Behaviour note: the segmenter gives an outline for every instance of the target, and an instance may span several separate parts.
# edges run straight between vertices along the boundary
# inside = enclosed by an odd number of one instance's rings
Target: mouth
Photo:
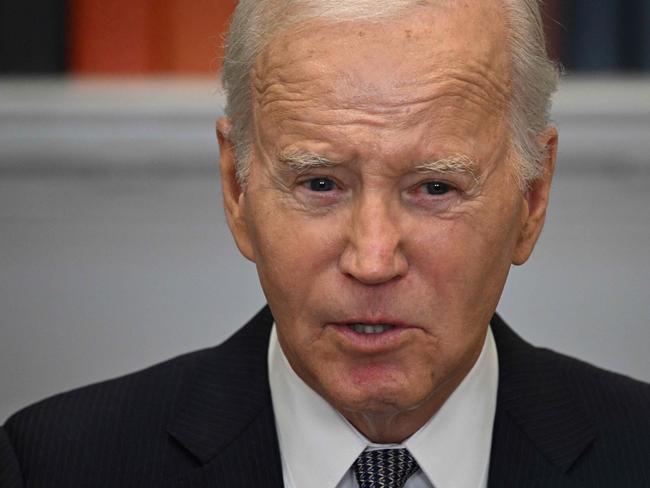
[[[376,324],[356,323],[348,324],[348,327],[358,334],[381,334],[390,330],[391,330],[397,326],[390,324]]]
[[[330,324],[337,333],[339,344],[350,352],[374,354],[387,352],[401,348],[404,344],[413,339],[412,335],[417,332],[417,327],[404,323],[392,320],[370,320],[359,319]]]

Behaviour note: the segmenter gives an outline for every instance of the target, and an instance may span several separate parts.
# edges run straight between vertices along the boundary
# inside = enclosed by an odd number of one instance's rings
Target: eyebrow
[[[278,156],[278,161],[288,169],[299,174],[315,169],[335,166],[338,163],[320,155],[309,153],[291,151],[293,152],[281,152]]]
[[[420,173],[436,173],[452,175],[453,174],[458,174],[471,176],[474,181],[478,181],[478,166],[476,162],[466,155],[461,154],[458,154],[443,158],[427,161],[416,166],[415,170]]]
[[[474,181],[478,181],[478,166],[474,160],[467,156],[462,154],[456,154],[451,156],[439,159],[432,159],[419,164],[415,167],[415,171],[419,173],[435,173],[451,175],[456,174],[467,175],[471,177]],[[278,156],[277,160],[289,170],[301,174],[317,168],[324,168],[336,166],[339,162],[333,161],[321,155],[303,152],[289,151],[291,152],[281,152]]]

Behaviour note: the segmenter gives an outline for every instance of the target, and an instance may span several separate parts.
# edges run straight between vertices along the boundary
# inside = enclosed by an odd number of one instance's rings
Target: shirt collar
[[[438,488],[477,488],[485,485],[488,470],[498,379],[498,362],[496,346],[489,328],[481,354],[471,370],[437,413],[420,429],[401,445],[380,446],[369,441],[360,433],[337,411],[319,395],[303,382],[290,366],[279,344],[274,324],[271,334],[268,354],[269,380],[285,480],[290,487],[335,488],[361,452],[367,447],[407,447],[429,480]]]

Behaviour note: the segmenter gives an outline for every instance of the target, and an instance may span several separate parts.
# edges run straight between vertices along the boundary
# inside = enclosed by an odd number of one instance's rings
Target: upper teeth
[[[369,334],[377,334],[382,333],[392,328],[394,326],[387,324],[378,324],[374,325],[364,324],[352,324],[351,327],[354,331],[358,333]]]

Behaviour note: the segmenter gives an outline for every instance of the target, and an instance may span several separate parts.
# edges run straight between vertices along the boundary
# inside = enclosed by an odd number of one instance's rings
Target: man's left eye
[[[445,183],[437,181],[432,181],[424,184],[424,188],[426,192],[430,195],[443,195],[451,191],[451,186]]]
[[[335,189],[335,183],[331,179],[327,178],[314,178],[308,181],[310,190],[317,192],[327,192],[331,191]]]

